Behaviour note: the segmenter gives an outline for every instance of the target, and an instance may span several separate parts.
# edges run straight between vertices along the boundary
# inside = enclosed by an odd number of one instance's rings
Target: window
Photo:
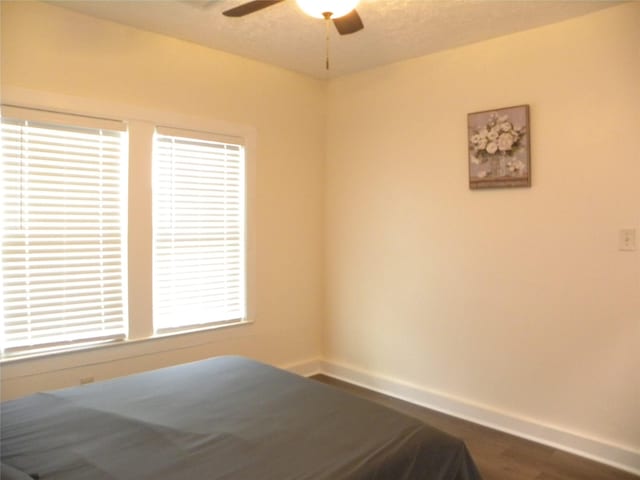
[[[153,314],[155,331],[160,332],[240,321],[246,318],[245,237],[245,182],[244,147],[238,139],[221,138],[202,133],[158,127],[154,136],[153,159]]]
[[[126,300],[126,214],[126,136],[122,122],[57,114],[43,111],[4,107],[2,122],[2,178],[0,188],[2,207],[2,284],[0,300],[3,316],[0,341],[3,353],[14,352],[27,353],[68,346],[125,337],[127,324]]]
[[[1,131],[0,220],[0,311],[0,360],[114,343],[249,321],[254,251],[247,227],[254,168],[245,150],[247,141],[251,152],[255,134],[249,127],[232,127],[243,138],[158,126],[164,122],[179,122],[188,128],[198,124],[214,131],[219,127],[207,119],[150,111],[124,121],[2,105]],[[115,110],[107,114],[122,118]]]

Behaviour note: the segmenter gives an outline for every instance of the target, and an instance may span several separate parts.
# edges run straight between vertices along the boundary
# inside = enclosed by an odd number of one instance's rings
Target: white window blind
[[[153,313],[155,330],[160,332],[242,320],[246,318],[245,271],[245,182],[244,148],[238,140],[210,136],[196,132],[158,128],[154,138],[153,165],[153,245]]]
[[[2,117],[2,179],[0,185],[2,204],[2,285],[0,301],[3,313],[1,340],[3,353],[14,352],[24,353],[124,337],[126,333],[125,244],[124,217],[126,174],[126,140],[121,123],[112,121],[20,110],[18,117],[54,119],[54,123],[18,118]],[[104,123],[119,130],[101,128]],[[3,115],[14,110],[5,107]]]

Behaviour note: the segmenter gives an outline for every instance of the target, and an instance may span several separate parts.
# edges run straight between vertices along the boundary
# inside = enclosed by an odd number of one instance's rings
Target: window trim
[[[136,198],[136,208],[128,207],[128,281],[129,336],[125,339],[89,345],[83,345],[36,354],[0,356],[0,364],[4,363],[81,351],[93,351],[120,345],[142,344],[172,337],[197,337],[205,335],[223,335],[219,332],[240,325],[251,325],[257,320],[256,297],[256,224],[255,219],[257,136],[255,127],[192,114],[142,107],[96,99],[71,96],[11,86],[5,86],[2,95],[2,105],[19,105],[25,108],[102,119],[120,119],[127,124],[129,132],[129,182],[127,199]],[[183,130],[222,132],[223,137],[241,137],[245,148],[246,190],[245,196],[246,220],[246,319],[222,325],[216,324],[171,333],[154,333],[152,321],[151,196],[151,155],[153,130],[158,126]],[[146,192],[142,201],[138,201],[141,192]],[[148,162],[148,168],[145,175],[145,167]],[[195,340],[192,345],[201,344]],[[137,131],[134,139],[133,130]]]

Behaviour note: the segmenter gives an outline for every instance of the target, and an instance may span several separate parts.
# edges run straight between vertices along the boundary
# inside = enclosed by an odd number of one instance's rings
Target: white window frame
[[[128,201],[128,262],[129,336],[124,340],[82,348],[96,351],[96,358],[112,361],[130,358],[134,351],[141,355],[148,355],[166,348],[190,348],[221,339],[230,339],[247,335],[232,327],[240,324],[252,329],[257,317],[255,286],[256,282],[255,201],[257,135],[256,127],[218,120],[214,118],[136,106],[103,100],[77,97],[10,86],[3,88],[2,103],[69,114],[119,119],[127,123],[129,134],[129,180]],[[213,132],[222,132],[223,136],[242,137],[245,148],[246,201],[246,317],[242,322],[225,325],[216,325],[185,331],[161,333],[154,332],[152,317],[152,231],[151,172],[152,139],[154,130],[157,125],[180,129]],[[19,361],[30,356],[2,356],[0,363]],[[136,345],[135,350],[110,347],[119,345]],[[169,344],[156,342],[156,340],[170,337],[175,339]],[[47,354],[65,353],[69,350],[58,350]]]
[[[19,218],[25,218],[25,229],[11,217],[2,217],[3,237],[13,246],[3,251],[3,281],[11,277],[25,282],[0,290],[8,295],[0,299],[4,316],[5,307],[11,310],[18,308],[26,313],[20,318],[20,330],[2,328],[2,356],[37,354],[124,339],[128,325],[127,310],[127,260],[126,187],[127,183],[126,126],[121,122],[108,119],[64,114],[38,109],[28,109],[3,105],[2,116],[6,131],[24,132],[27,149],[14,161],[20,161],[20,177],[9,183],[3,182],[3,211],[6,192],[10,200],[11,190],[4,190],[19,181],[26,187],[24,200],[21,186]],[[117,186],[109,181],[106,197],[99,191],[83,193],[72,185],[82,186],[83,176],[75,176],[99,166],[100,170],[105,166],[118,172],[118,204],[109,201],[108,192]],[[32,203],[41,218],[46,209],[59,217],[56,201],[70,202],[73,215],[92,213],[99,222],[91,228],[72,221],[69,231],[65,224],[72,218],[67,213],[43,228],[42,223],[29,223],[29,210]],[[103,138],[110,149],[119,147],[120,157],[114,157],[115,150],[105,156],[82,157],[77,154],[61,157],[56,152],[56,142],[65,136],[76,142],[76,151],[85,153],[84,145],[100,146],[100,150],[91,150],[93,156],[102,151]],[[15,253],[11,254],[11,248],[30,250],[33,264],[26,255],[24,269],[17,269]],[[99,235],[100,242],[91,241],[82,244],[79,249],[67,245],[67,241],[75,242],[78,234],[87,235]],[[73,202],[79,194],[100,205],[99,210],[87,211],[85,206]],[[118,230],[110,233],[103,230],[114,211],[117,206]],[[54,233],[64,239],[61,244],[48,236],[53,226],[58,226]],[[87,247],[102,253],[97,257],[82,255]],[[79,274],[95,284],[88,288],[77,280]],[[31,163],[36,174],[32,184],[28,174]],[[52,204],[42,204],[42,195],[49,195]],[[18,285],[24,286],[24,296],[16,296]],[[3,167],[11,169],[12,157],[8,156]],[[112,213],[107,217],[100,215],[104,206]],[[37,136],[33,145],[29,141],[29,131]],[[105,180],[109,177],[91,177],[91,181]],[[121,248],[114,249],[112,240],[117,240]],[[29,191],[33,188],[37,197],[31,199]],[[5,277],[4,260],[9,266]],[[29,147],[38,147],[31,154]],[[101,131],[109,132],[104,138]],[[60,227],[63,218],[65,228]],[[45,284],[50,290],[42,290]],[[24,168],[26,177],[22,179]]]
[[[246,184],[244,147],[242,138],[222,136],[211,133],[158,126],[154,134],[153,159],[153,289],[154,331],[158,334],[191,330],[245,322],[246,318]],[[240,249],[237,253],[229,255],[214,252],[210,243],[191,247],[187,251],[175,244],[174,235],[196,240],[185,231],[180,231],[180,220],[175,221],[175,213],[195,205],[199,205],[200,219],[191,225],[196,225],[199,231],[218,236],[222,234],[226,237],[222,248]],[[213,279],[220,274],[225,276],[217,285],[234,293],[224,294],[222,299],[214,301],[212,284],[195,282],[196,277]],[[197,248],[202,263],[232,260],[235,265],[218,270],[190,265]],[[223,189],[222,197],[200,196],[192,189],[178,186],[184,181],[197,188],[206,185],[219,192]],[[219,210],[224,207],[223,220],[230,219],[231,226],[214,227],[210,224],[214,209]],[[159,252],[169,250],[185,255],[185,261],[169,262]],[[235,214],[228,215],[225,203],[230,200],[238,202],[238,219],[234,221]],[[188,198],[188,202],[173,199],[174,188]],[[238,182],[228,182],[228,175],[237,168]],[[165,168],[176,168],[176,175],[166,175]],[[197,292],[201,298],[187,298]],[[195,167],[202,174],[194,177]],[[238,281],[229,279],[237,273]],[[208,156],[211,160],[203,160],[202,154]],[[240,304],[232,308],[234,300]],[[215,172],[210,169],[212,165],[217,167]],[[194,215],[195,211],[189,210],[188,215]],[[227,239],[230,233],[235,240]]]

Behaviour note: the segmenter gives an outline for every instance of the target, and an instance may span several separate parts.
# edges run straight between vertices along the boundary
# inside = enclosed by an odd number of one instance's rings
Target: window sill
[[[155,333],[150,337],[117,339],[71,346],[40,352],[7,354],[0,356],[0,366],[15,364],[25,361],[34,361],[67,356],[72,356],[76,354],[99,354],[103,353],[106,355],[98,355],[102,358],[106,356],[113,359],[143,356],[158,352],[152,347],[156,343],[173,339],[180,339],[180,345],[176,347],[169,347],[168,350],[191,348],[210,343],[211,340],[200,341],[201,337],[209,333],[219,332],[225,330],[231,330],[235,327],[254,324],[252,320],[242,320],[231,322],[222,322],[218,324],[208,324],[204,326]],[[108,355],[108,352],[118,348],[129,351],[137,346],[141,348],[135,352],[119,355]],[[66,368],[87,365],[83,362]],[[98,360],[98,364],[109,360]]]

